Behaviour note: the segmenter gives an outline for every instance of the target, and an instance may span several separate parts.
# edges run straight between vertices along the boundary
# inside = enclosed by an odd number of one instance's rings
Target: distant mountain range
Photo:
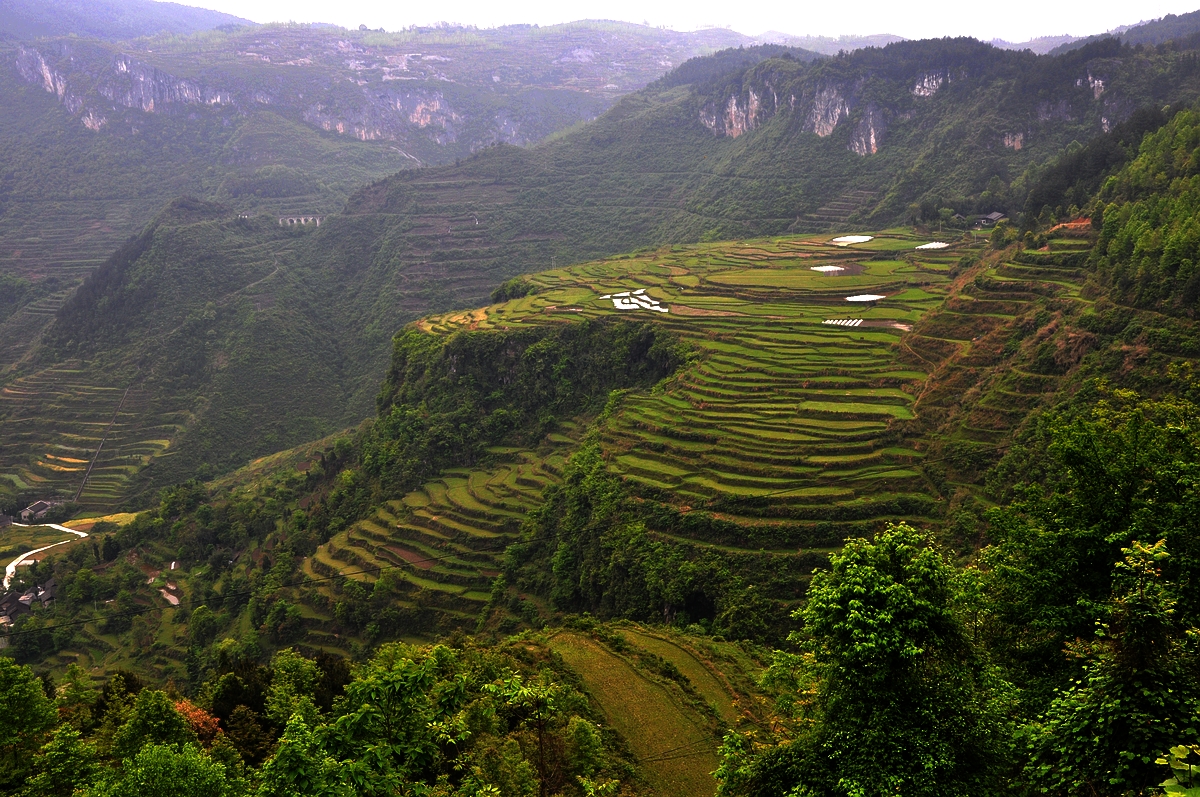
[[[230,25],[250,25],[250,21],[229,14],[181,4],[151,0],[0,0],[0,36],[23,39],[70,34],[112,41],[124,40],[164,33],[189,34]]]

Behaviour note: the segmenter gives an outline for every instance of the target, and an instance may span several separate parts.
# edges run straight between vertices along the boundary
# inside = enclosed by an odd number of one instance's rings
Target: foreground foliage
[[[43,694],[42,683],[26,668],[0,657],[0,699],[23,710],[4,714],[2,776],[9,793],[35,795],[232,797],[310,795],[486,795],[611,794],[634,785],[627,762],[565,671],[551,660],[531,658],[520,640],[492,650],[471,645],[420,647],[395,644],[381,648],[371,660],[349,672],[342,662],[304,657],[287,648],[278,652],[267,667],[246,659],[231,659],[197,690],[195,702],[142,686],[131,676],[116,674],[98,691],[81,669],[69,671],[52,699]]]

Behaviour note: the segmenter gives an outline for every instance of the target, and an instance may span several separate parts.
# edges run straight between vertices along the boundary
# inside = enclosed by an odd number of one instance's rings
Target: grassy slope
[[[644,774],[657,793],[674,797],[713,794],[716,784],[710,774],[716,767],[715,741],[699,715],[678,704],[665,687],[645,678],[631,665],[593,640],[580,635],[564,632],[550,639],[550,648],[561,656],[566,664],[578,672],[610,724],[625,738],[635,757],[644,763]]]
[[[624,630],[624,636],[628,642],[666,660],[676,667],[688,680],[691,685],[715,710],[722,720],[730,724],[735,724],[741,715],[737,708],[738,696],[717,668],[693,647],[677,639],[671,634],[662,630],[651,631],[644,628],[634,627]]]

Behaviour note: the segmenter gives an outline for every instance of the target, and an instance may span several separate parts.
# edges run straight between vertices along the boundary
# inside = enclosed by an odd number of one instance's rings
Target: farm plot
[[[43,526],[10,526],[0,531],[0,572],[15,559],[23,554],[65,540],[78,539],[60,530]]]
[[[87,508],[100,511],[116,507],[123,499],[124,488],[135,472],[152,458],[164,452],[182,424],[182,417],[155,408],[147,392],[138,388],[104,383],[78,363],[67,363],[14,380],[0,389],[0,418],[4,423],[6,444],[0,451],[0,494],[34,494],[40,497],[75,498],[87,475],[87,483],[78,501]]]
[[[1058,361],[1039,363],[1038,353],[1041,337],[1014,335],[1014,327],[1021,318],[1036,320],[1042,312],[1048,319],[1054,315],[1046,310],[1049,302],[1061,313],[1068,305],[1087,303],[1079,296],[1084,273],[1064,257],[1079,248],[1054,241],[1049,254],[1038,253],[1036,265],[1028,262],[1004,262],[988,268],[957,292],[953,300],[925,318],[915,329],[924,339],[951,342],[963,349],[964,355],[946,361],[922,398],[922,405],[952,416],[955,420],[940,432],[943,444],[960,452],[945,465],[950,485],[970,488],[979,470],[996,460],[999,447],[1008,442],[1017,426],[1036,408],[1054,399],[1068,370]],[[972,398],[964,413],[953,410],[969,392]]]
[[[542,489],[559,479],[568,451],[574,446],[581,427],[567,422],[560,432],[548,436],[539,450],[494,451],[504,461],[488,469],[447,471],[442,477],[377,510],[373,516],[336,535],[303,564],[306,574],[317,578],[341,574],[373,582],[382,568],[398,576],[402,588],[424,607],[436,609],[444,625],[473,628],[490,597],[491,581],[500,573],[505,547],[515,540],[525,513],[540,504]]]
[[[833,234],[672,248],[541,273],[528,278],[537,291],[528,296],[476,311],[427,318],[420,325],[431,333],[555,323],[620,314],[668,326],[700,355],[661,390],[629,396],[601,431],[609,467],[646,499],[663,502],[683,511],[702,508],[747,527],[746,549],[762,546],[764,525],[773,528],[774,548],[819,536],[826,546],[888,517],[936,515],[936,496],[921,470],[922,443],[905,438],[923,382],[940,357],[900,364],[901,334],[946,299],[952,265],[963,255],[957,248],[919,253],[914,247],[928,241],[894,229],[844,248],[830,245]],[[615,310],[610,296],[637,289],[669,312]],[[883,298],[865,304],[845,301],[866,290]],[[860,323],[826,323],[841,315]]]
[[[548,645],[578,674],[610,724],[626,741],[655,792],[666,797],[702,797],[716,793],[716,782],[711,774],[718,764],[717,750],[719,740],[705,717],[682,701],[665,686],[649,678],[631,663],[590,638],[577,633],[563,632],[551,638]]]

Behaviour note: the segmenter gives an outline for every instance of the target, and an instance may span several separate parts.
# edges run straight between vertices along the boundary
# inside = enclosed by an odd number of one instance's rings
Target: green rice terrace
[[[951,284],[950,270],[963,253],[953,249],[916,251],[927,240],[896,229],[859,243],[831,244],[833,236],[771,239],[734,244],[682,247],[543,273],[531,278],[535,294],[486,309],[431,318],[420,323],[429,332],[446,334],[458,329],[508,328],[620,313],[641,315],[672,328],[700,355],[662,390],[629,397],[601,432],[610,466],[650,497],[666,496],[676,505],[715,508],[739,521],[870,519],[897,505],[926,507],[928,491],[919,467],[921,452],[905,444],[901,430],[911,418],[927,369],[898,361],[900,335],[943,301]]]
[[[304,575],[324,580],[337,573],[372,582],[383,567],[393,574],[400,592],[412,593],[413,601],[401,601],[402,607],[417,612],[433,608],[437,623],[448,628],[473,626],[489,601],[492,580],[500,573],[505,547],[515,539],[525,514],[540,503],[542,489],[559,478],[569,451],[578,440],[579,425],[566,423],[536,450],[497,448],[491,452],[502,461],[489,469],[454,469],[399,500],[377,509],[373,516],[338,534],[304,563]]]
[[[163,454],[183,422],[182,417],[155,411],[147,390],[99,383],[95,374],[74,362],[61,367],[48,368],[18,379],[0,388],[0,422],[4,423],[7,443],[0,452],[0,492],[75,498],[92,511],[113,509],[124,501],[129,480],[152,458]]]
[[[991,450],[1003,443],[1033,406],[1053,395],[1061,378],[1008,367],[993,370],[1011,325],[1047,300],[1077,300],[1080,269],[1061,264],[1088,241],[1056,238],[1051,252],[1019,256],[1032,263],[979,262],[973,242],[917,249],[935,241],[901,228],[836,243],[832,234],[672,247],[527,276],[528,295],[488,307],[430,317],[417,323],[428,334],[449,335],[462,330],[503,330],[628,314],[668,326],[694,349],[696,357],[658,390],[629,393],[598,430],[606,463],[641,500],[662,504],[683,516],[697,511],[720,522],[721,532],[691,535],[676,528],[654,531],[665,539],[749,564],[771,556],[801,580],[847,537],[899,518],[937,524],[945,513],[946,499],[960,486],[974,491],[978,474],[957,470],[939,453],[947,442]],[[305,564],[307,574],[322,578],[342,573],[372,582],[379,567],[402,573],[417,609],[434,609],[440,625],[470,626],[484,608],[506,544],[516,540],[523,515],[540,501],[541,488],[557,479],[587,420],[579,419],[566,434],[555,434],[537,451],[496,451],[506,463],[480,470],[454,470],[337,535]],[[964,412],[953,411],[966,395],[977,400]]]

